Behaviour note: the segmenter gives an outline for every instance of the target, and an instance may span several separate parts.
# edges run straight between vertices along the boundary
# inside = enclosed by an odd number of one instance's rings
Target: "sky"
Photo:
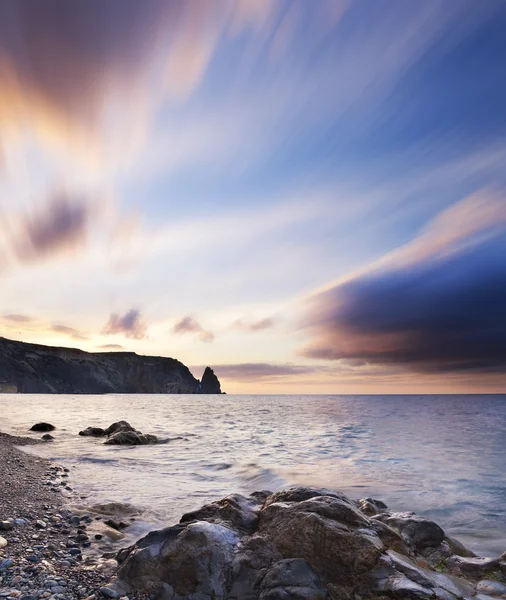
[[[502,0],[318,0],[107,0],[1,0],[0,13],[0,335],[11,339],[97,351],[120,350],[179,358],[199,379],[206,364],[213,367],[227,393],[476,393],[505,391],[506,321],[506,3]]]

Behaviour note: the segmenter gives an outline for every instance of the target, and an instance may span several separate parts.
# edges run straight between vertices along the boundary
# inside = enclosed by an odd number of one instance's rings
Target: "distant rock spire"
[[[219,380],[215,374],[212,368],[206,367],[201,380],[201,386],[200,393],[207,394],[221,394],[221,386]]]

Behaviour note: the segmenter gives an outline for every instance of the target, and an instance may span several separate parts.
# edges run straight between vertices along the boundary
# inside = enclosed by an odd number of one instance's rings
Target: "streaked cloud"
[[[28,323],[34,320],[33,319],[33,318],[29,316],[21,314],[6,314],[2,316],[3,319],[14,323]]]
[[[61,324],[54,324],[50,327],[52,331],[66,335],[73,339],[80,340],[88,340],[89,338],[81,333],[80,331],[72,327]]]
[[[99,346],[100,349],[109,350],[124,350],[124,346],[123,346],[119,344],[104,344]]]
[[[18,260],[28,262],[45,258],[52,255],[75,250],[84,246],[90,233],[92,222],[92,217],[96,207],[91,203],[81,198],[58,192],[50,196],[37,209],[20,213],[4,213],[3,218],[0,222],[0,229],[4,235],[4,242]]]
[[[311,341],[302,351],[305,357],[346,362],[362,361],[373,364],[397,365],[423,372],[495,371],[504,369],[506,362],[506,318],[503,308],[506,301],[506,200],[504,195],[484,192],[465,199],[439,214],[417,238],[373,265],[315,294],[309,301],[310,309],[305,321],[305,330]]]
[[[147,336],[147,325],[143,319],[139,310],[132,308],[122,315],[117,313],[112,313],[102,331],[103,335],[108,335],[121,334],[128,338],[141,340]]]
[[[180,335],[189,334],[196,334],[200,341],[208,343],[214,341],[215,337],[213,332],[204,329],[200,324],[200,323],[190,316],[183,317],[175,323],[171,330],[172,333]]]
[[[286,378],[303,375],[318,373],[325,371],[327,367],[321,367],[309,365],[283,364],[259,363],[233,363],[231,364],[222,364],[214,365],[213,368],[219,378],[241,381],[254,382],[260,380],[274,380],[280,378]],[[204,367],[200,366],[195,366],[191,369],[196,372],[200,372]]]
[[[238,319],[231,325],[231,329],[238,331],[249,333],[253,333],[273,328],[276,323],[274,319],[270,317],[267,317],[262,319],[256,320],[252,320]]]

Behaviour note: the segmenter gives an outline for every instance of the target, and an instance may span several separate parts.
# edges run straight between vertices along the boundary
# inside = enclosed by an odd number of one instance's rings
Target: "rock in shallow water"
[[[157,444],[162,442],[157,436],[133,431],[119,431],[109,436],[107,440],[103,443],[106,445],[140,445]]]
[[[44,422],[40,422],[33,425],[30,429],[30,431],[41,432],[47,432],[55,430],[55,426],[49,423]]]

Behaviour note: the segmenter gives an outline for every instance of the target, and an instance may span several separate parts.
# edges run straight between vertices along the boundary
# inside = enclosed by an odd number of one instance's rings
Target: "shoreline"
[[[497,600],[506,598],[506,552],[495,558],[481,558],[444,532],[436,523],[410,512],[392,513],[383,502],[369,498],[354,501],[337,491],[322,488],[296,487],[276,492],[258,491],[246,496],[235,493],[183,515],[178,523],[150,533],[123,549],[103,537],[104,527],[122,537],[120,529],[129,525],[125,523],[111,525],[115,510],[130,507],[116,503],[88,506],[70,505],[77,497],[69,483],[69,470],[46,459],[22,451],[16,446],[37,444],[43,441],[0,433],[0,472],[6,472],[7,485],[0,485],[0,599],[35,600],[131,600],[193,598],[282,600],[289,598],[308,600],[430,600]],[[95,548],[100,554],[90,554]]]
[[[0,472],[5,474],[4,481],[0,486],[0,598],[16,598],[22,600],[69,600],[102,597],[107,595],[106,585],[117,563],[108,558],[85,555],[85,550],[91,546],[92,540],[87,534],[94,520],[102,518],[83,511],[73,511],[66,507],[76,498],[69,483],[69,470],[48,460],[22,451],[16,446],[33,445],[44,442],[31,438],[13,436],[0,432]]]

